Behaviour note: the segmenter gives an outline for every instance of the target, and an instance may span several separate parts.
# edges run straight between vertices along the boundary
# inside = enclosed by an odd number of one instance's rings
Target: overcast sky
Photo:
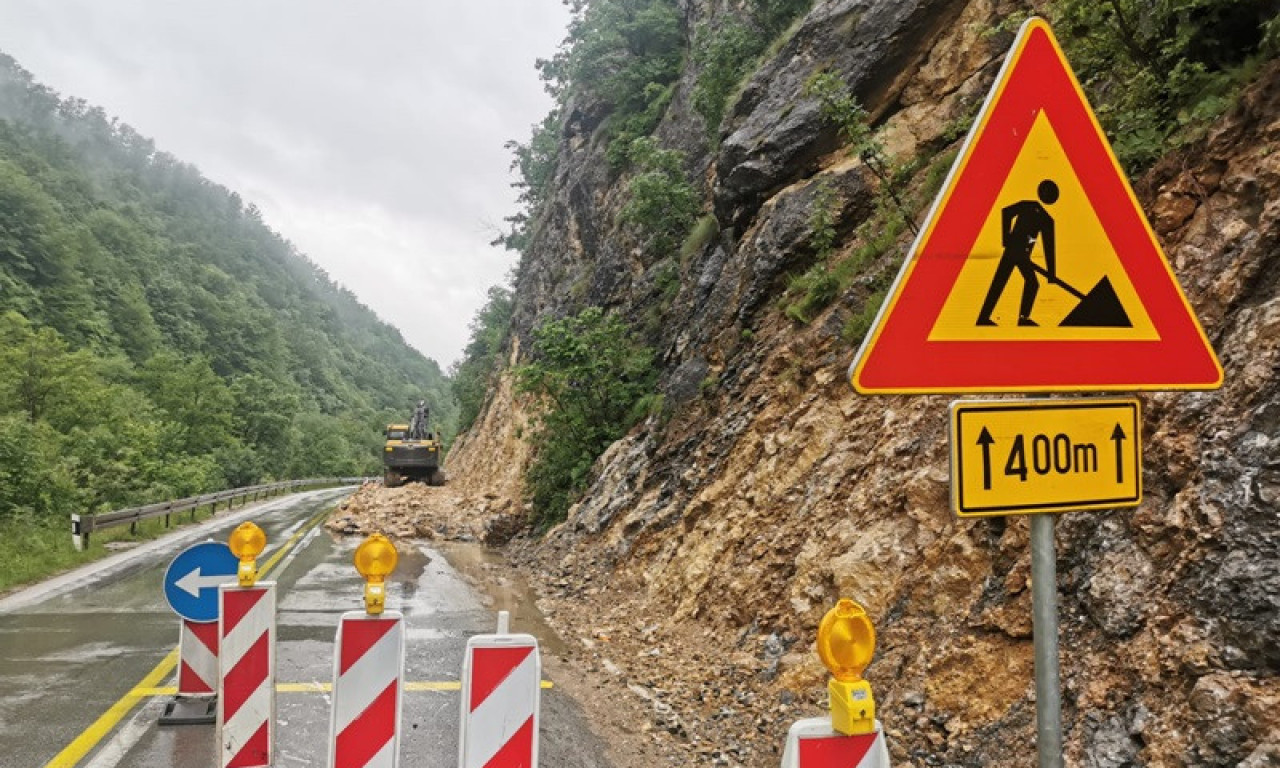
[[[467,326],[491,285],[505,281],[516,255],[488,245],[515,207],[507,139],[527,140],[531,126],[551,108],[533,63],[552,54],[564,35],[569,13],[559,0],[217,0],[0,0],[0,47],[48,87],[99,106],[263,210],[265,220],[405,336],[406,341],[445,367],[459,357],[468,337]]]

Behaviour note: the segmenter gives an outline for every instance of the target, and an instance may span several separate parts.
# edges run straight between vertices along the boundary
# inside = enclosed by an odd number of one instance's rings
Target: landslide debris
[[[381,483],[371,482],[365,484],[334,509],[324,527],[339,534],[364,536],[378,532],[393,538],[419,538],[470,542],[475,541],[495,546],[503,544],[523,526],[523,517],[511,511],[515,504],[509,501],[500,502],[496,494],[470,498],[452,487],[412,483],[395,488],[386,488]]]
[[[457,507],[454,497],[437,487],[414,483],[395,488],[387,488],[378,483],[366,483],[337,507],[326,522],[324,527],[336,533],[365,536],[374,533],[380,533],[393,538],[454,538],[475,539],[475,534],[471,524]]]

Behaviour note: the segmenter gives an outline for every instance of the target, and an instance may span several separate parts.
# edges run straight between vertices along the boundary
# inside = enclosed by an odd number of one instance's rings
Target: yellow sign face
[[[1044,112],[1039,113],[928,337],[930,341],[1040,341],[1160,340],[1158,335]],[[1025,242],[1027,253],[1012,250]],[[1088,304],[1081,299],[1083,295],[1093,295]]]
[[[1216,389],[1222,385],[1223,371],[1047,22],[1032,17],[1023,26],[873,326],[850,369],[851,384],[862,394],[962,392],[1091,392],[1178,389]]]
[[[1063,400],[953,401],[950,419],[952,506],[958,517],[980,517],[1136,506],[1141,502],[1141,471],[1140,406],[1136,398]]]

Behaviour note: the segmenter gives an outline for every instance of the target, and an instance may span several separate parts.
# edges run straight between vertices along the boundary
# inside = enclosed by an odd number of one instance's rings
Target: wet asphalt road
[[[223,540],[240,516],[217,522],[200,534],[191,533],[114,568],[107,577],[22,606],[22,594],[0,601],[0,766],[7,768],[169,768],[211,768],[217,765],[214,725],[158,726],[157,721],[169,696],[145,696],[108,731],[93,725],[143,680],[176,645],[180,621],[165,604],[161,589],[165,567],[179,551],[204,538]],[[334,633],[340,613],[361,608],[363,583],[350,562],[358,539],[335,537],[317,526],[305,535],[267,578],[278,582],[278,683],[331,683]],[[401,544],[399,566],[389,580],[387,608],[403,611],[407,622],[406,683],[457,682],[467,636],[493,631],[497,616],[440,553],[421,544]],[[460,698],[457,690],[406,691],[404,694],[401,766],[456,766]],[[278,692],[275,767],[325,766],[327,758],[329,699],[327,692]],[[542,691],[541,763],[566,768],[607,768],[597,741],[586,726],[575,703],[554,689]],[[260,563],[315,516],[350,491],[319,491],[261,504],[247,512],[268,534],[268,548]],[[94,747],[80,761],[50,762],[77,739]],[[546,635],[546,627],[535,621],[524,627],[518,612],[511,631]],[[482,558],[484,554],[450,548],[453,559]],[[499,604],[521,597],[498,594]],[[172,673],[158,684],[175,685]]]

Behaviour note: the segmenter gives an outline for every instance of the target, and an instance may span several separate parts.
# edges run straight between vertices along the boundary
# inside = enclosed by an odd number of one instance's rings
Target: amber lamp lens
[[[229,546],[233,554],[242,561],[252,561],[265,549],[266,539],[265,534],[260,527],[251,522],[244,522],[230,534]]]
[[[862,679],[862,674],[871,661],[875,647],[875,631],[863,607],[849,599],[842,599],[823,617],[818,630],[817,648],[820,659],[836,679],[845,682],[852,682]]]
[[[381,534],[373,534],[357,548],[354,558],[354,564],[361,575],[367,580],[381,581],[395,569],[398,558],[397,552],[391,541]]]

